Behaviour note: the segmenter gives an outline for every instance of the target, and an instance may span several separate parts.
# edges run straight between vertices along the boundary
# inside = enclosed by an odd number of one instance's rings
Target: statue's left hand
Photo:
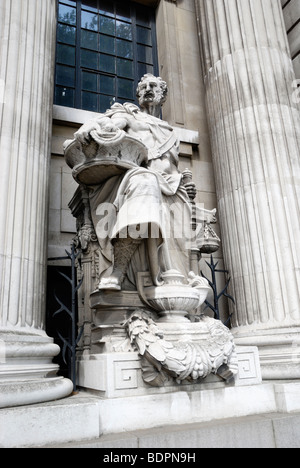
[[[184,185],[184,186],[190,199],[192,199],[192,200],[196,197],[197,191],[196,186],[194,182],[189,182],[185,184]]]

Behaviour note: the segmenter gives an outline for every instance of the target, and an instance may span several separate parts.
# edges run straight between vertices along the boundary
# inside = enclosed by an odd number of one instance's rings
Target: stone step
[[[300,448],[300,413],[290,414],[273,413],[256,416],[251,416],[197,424],[173,426],[169,426],[147,430],[103,436],[93,440],[49,446],[45,448],[78,448],[119,449],[146,449],[142,452],[133,452],[145,457],[145,462],[149,456],[149,461],[153,461],[153,452],[158,457],[157,461],[163,461],[163,455],[156,449],[170,449],[174,453],[178,453],[182,449],[215,448]],[[120,451],[116,451],[114,456],[119,456]]]
[[[49,447],[150,448],[192,448],[234,446],[271,446],[269,447],[300,445],[300,382],[287,382],[285,383],[267,383],[247,387],[228,387],[193,391],[182,388],[175,393],[106,399],[94,394],[82,392],[67,398],[51,402],[24,406],[0,409],[0,447],[5,448],[38,447]]]

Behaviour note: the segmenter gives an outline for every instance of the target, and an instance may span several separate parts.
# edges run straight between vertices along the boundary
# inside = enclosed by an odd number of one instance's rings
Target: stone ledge
[[[251,416],[206,423],[175,426],[167,426],[156,429],[104,436],[100,438],[80,443],[63,444],[54,446],[48,446],[44,448],[97,448],[103,449],[107,448],[114,449],[122,448],[131,449],[155,449],[166,448],[170,449],[230,448],[300,448],[300,413],[292,415],[275,413],[256,416]]]
[[[6,408],[0,410],[0,448],[10,448],[35,447],[51,443],[51,444],[97,438],[101,435],[99,427],[99,407],[97,403],[97,399],[92,397],[83,397],[79,398],[78,395],[49,403],[39,404],[14,408]]]
[[[260,447],[266,444],[273,446],[300,446],[300,398],[298,390],[300,383],[270,383],[245,387],[231,387],[199,391],[184,391],[177,393],[108,399],[102,399],[94,395],[83,392],[65,399],[49,403],[0,410],[0,447],[5,448],[40,447],[46,446],[111,448],[158,447],[171,448],[198,447],[227,446],[255,446]]]

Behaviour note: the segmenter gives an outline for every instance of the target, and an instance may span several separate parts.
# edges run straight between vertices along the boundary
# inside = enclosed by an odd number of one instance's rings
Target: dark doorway
[[[71,329],[70,317],[64,313],[54,315],[55,313],[60,307],[56,297],[67,307],[71,310],[72,298],[72,289],[69,283],[60,273],[60,272],[70,277],[71,275],[71,267],[61,266],[48,266],[47,292],[46,323],[46,332],[50,337],[54,338],[54,342],[60,346],[61,352],[52,361],[60,366],[60,370],[58,374],[67,378],[70,378],[70,366],[68,354],[66,354],[66,362],[64,362],[62,350],[63,350],[63,342],[59,336],[59,334],[69,341],[70,341]]]

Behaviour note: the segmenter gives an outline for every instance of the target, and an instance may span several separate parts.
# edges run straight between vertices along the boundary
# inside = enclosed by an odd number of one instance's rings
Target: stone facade
[[[242,325],[270,322],[273,315],[277,324],[287,323],[280,335],[297,322],[297,265],[294,274],[292,264],[296,259],[296,249],[281,253],[279,245],[291,245],[283,239],[292,237],[297,230],[297,219],[295,199],[286,208],[285,195],[281,204],[284,216],[274,207],[267,217],[263,206],[273,200],[276,207],[280,205],[280,191],[290,198],[294,188],[285,184],[281,176],[283,169],[278,168],[278,184],[267,184],[264,190],[258,184],[260,175],[253,179],[253,188],[244,201],[236,198],[225,202],[220,194],[219,171],[233,187],[241,187],[238,178],[250,174],[249,181],[241,182],[251,187],[251,174],[258,163],[253,158],[253,170],[247,155],[261,150],[261,177],[267,181],[273,174],[275,166],[285,151],[287,160],[295,161],[297,152],[298,107],[295,101],[295,76],[288,60],[292,54],[294,69],[297,74],[298,35],[291,32],[297,29],[297,2],[282,2],[285,24],[278,4],[272,7],[273,23],[268,26],[269,30],[264,32],[261,23],[255,33],[251,33],[251,24],[246,16],[244,22],[251,48],[251,36],[261,39],[261,51],[265,50],[265,34],[271,35],[269,50],[274,50],[271,55],[260,59],[259,48],[257,57],[249,56],[245,67],[241,54],[240,45],[235,36],[224,34],[221,15],[226,13],[214,7],[204,12],[201,2],[187,1],[181,2],[160,1],[158,5],[156,19],[159,64],[162,77],[172,84],[168,101],[163,109],[163,118],[175,127],[181,140],[180,153],[180,167],[191,169],[197,188],[197,199],[207,210],[218,206],[222,230],[217,225],[216,230],[222,241],[221,248],[215,256],[223,266],[223,252],[226,259],[225,266],[236,280],[232,284],[232,293],[239,305],[233,310],[240,334]],[[75,112],[55,106],[52,139],[52,154],[51,175],[53,182],[51,186],[49,257],[63,253],[71,232],[75,232],[75,224],[68,210],[67,204],[74,192],[74,182],[62,158],[62,143],[74,133],[93,114],[82,111]],[[255,106],[253,117],[235,113],[230,118],[230,105],[234,111],[245,98],[245,108],[249,114],[249,100],[262,111],[261,103],[266,98],[278,108],[274,124],[280,125],[281,115],[286,122],[290,121],[290,130],[286,127],[279,139],[274,140],[271,120],[268,129],[263,129],[261,135],[257,134],[257,142],[255,147],[253,138],[243,146],[237,131],[245,133],[245,129],[255,123]],[[223,96],[216,104],[216,108],[209,111],[214,102],[207,93],[206,67],[211,68],[214,60],[217,66],[225,56],[219,90]],[[209,25],[202,23],[207,16],[220,17],[220,34],[211,30],[211,50],[206,52],[205,32]],[[220,112],[223,106],[225,113],[229,115],[225,130],[212,123],[212,112]],[[246,6],[236,12],[230,5],[231,17],[227,17],[227,27],[230,32],[245,10]],[[228,167],[239,167],[240,175],[224,171],[224,141],[228,141]],[[248,70],[260,69],[263,75],[269,78],[252,84]],[[266,59],[273,63],[274,77],[264,74],[261,61]],[[205,54],[214,55],[215,40],[223,44],[223,49],[207,64]],[[254,242],[257,250],[250,255],[242,243]],[[243,130],[233,123],[236,118],[248,119]],[[273,161],[265,158],[274,144],[277,157]],[[236,62],[228,62],[229,50],[236,47]],[[235,65],[240,75],[236,90],[231,90],[234,81]],[[265,237],[260,242],[258,232],[265,233],[267,229],[272,236],[272,243]],[[243,286],[242,268],[248,269],[246,277],[250,279],[247,286]],[[228,313],[228,302],[224,300],[220,309],[225,317]],[[293,332],[288,340],[292,349],[298,335]],[[267,122],[270,115],[269,107],[265,107],[266,115],[260,114],[263,121]],[[221,152],[220,166],[216,163],[217,141]],[[205,254],[199,264],[206,274]],[[269,17],[269,3],[260,14]],[[249,97],[241,87],[248,80]],[[257,98],[251,97],[252,87],[260,92]],[[280,47],[275,50],[271,40],[279,41]],[[239,252],[234,253],[232,245],[238,246]],[[270,176],[266,171],[266,164],[270,164]],[[282,283],[282,292],[274,285]],[[261,143],[268,136],[264,150]],[[271,234],[275,228],[281,229],[278,233]],[[238,204],[232,213],[229,207]],[[224,279],[220,279],[220,289],[224,284]],[[225,233],[231,226],[234,232]],[[282,76],[282,85],[278,81],[278,76]],[[252,192],[256,186],[260,193]],[[286,98],[291,103],[286,108]],[[228,99],[224,93],[225,88],[228,92]],[[291,293],[292,283],[296,289]],[[244,153],[244,162],[239,157]],[[283,224],[279,220],[287,217]],[[283,162],[285,169],[290,165]],[[269,348],[262,344],[264,351]],[[225,83],[226,72],[229,77]],[[293,138],[296,144],[290,144]],[[296,171],[294,162],[292,171]],[[264,195],[269,192],[269,199]]]
[[[283,381],[300,379],[300,319],[299,170],[300,129],[298,81],[300,77],[299,1],[280,0],[226,1],[196,0],[140,0],[143,4],[156,7],[156,20],[159,74],[170,86],[170,96],[161,116],[172,125],[180,141],[180,170],[190,169],[197,188],[196,203],[202,203],[207,210],[218,209],[217,235],[221,238],[221,248],[213,257],[231,274],[230,293],[235,297],[235,306],[223,300],[221,307],[222,319],[233,313],[233,332],[239,351],[239,370],[238,385],[223,392],[215,382],[207,382],[202,390],[191,388],[173,394],[167,388],[148,397],[141,381],[141,370],[138,355],[119,353],[116,359],[100,358],[103,379],[94,375],[94,361],[88,359],[90,330],[86,330],[84,347],[80,350],[88,364],[80,378],[82,387],[92,387],[108,397],[100,403],[95,401],[81,402],[84,424],[95,406],[103,417],[104,433],[116,432],[121,426],[111,427],[109,420],[112,396],[126,418],[126,404],[131,411],[125,430],[140,429],[138,417],[133,410],[136,398],[143,396],[138,405],[142,417],[154,407],[149,398],[167,411],[164,422],[185,423],[194,411],[189,402],[200,400],[199,392],[203,391],[204,402],[210,402],[224,393],[232,405],[224,411],[220,408],[214,410],[214,418],[230,417],[235,400],[241,404],[235,416],[281,411],[299,411],[298,382],[290,385]],[[67,396],[73,391],[69,380],[55,376],[59,367],[51,362],[59,350],[45,331],[46,258],[64,256],[76,231],[76,223],[68,206],[77,186],[63,158],[63,144],[95,113],[52,105],[53,89],[56,11],[56,0],[2,0],[0,7],[0,84],[1,212],[0,239],[0,408],[48,401]],[[80,303],[82,317],[91,327],[92,311],[90,305]],[[12,407],[4,413],[11,426],[16,419]],[[98,425],[93,419],[94,427],[86,437],[100,437]],[[261,384],[260,367],[263,380],[283,380],[282,384]],[[208,275],[205,253],[199,267]],[[249,396],[251,409],[243,407],[244,395]],[[23,413],[18,413],[23,429],[27,423]],[[14,447],[11,434],[2,443]],[[210,419],[209,411],[198,403],[206,415],[201,421]],[[33,433],[23,445],[33,445]],[[60,415],[62,406],[57,403],[54,413]],[[52,407],[49,403],[47,414],[52,421]],[[152,428],[162,422],[152,417]],[[80,427],[73,440],[81,440]],[[43,434],[40,444],[50,441]],[[181,414],[182,401],[188,412]],[[70,414],[77,413],[70,403]],[[82,268],[91,269],[88,261]],[[224,285],[224,279],[220,279],[220,290]],[[20,433],[16,438],[22,446]],[[110,381],[103,381],[109,373]],[[135,396],[129,399],[132,389]]]

